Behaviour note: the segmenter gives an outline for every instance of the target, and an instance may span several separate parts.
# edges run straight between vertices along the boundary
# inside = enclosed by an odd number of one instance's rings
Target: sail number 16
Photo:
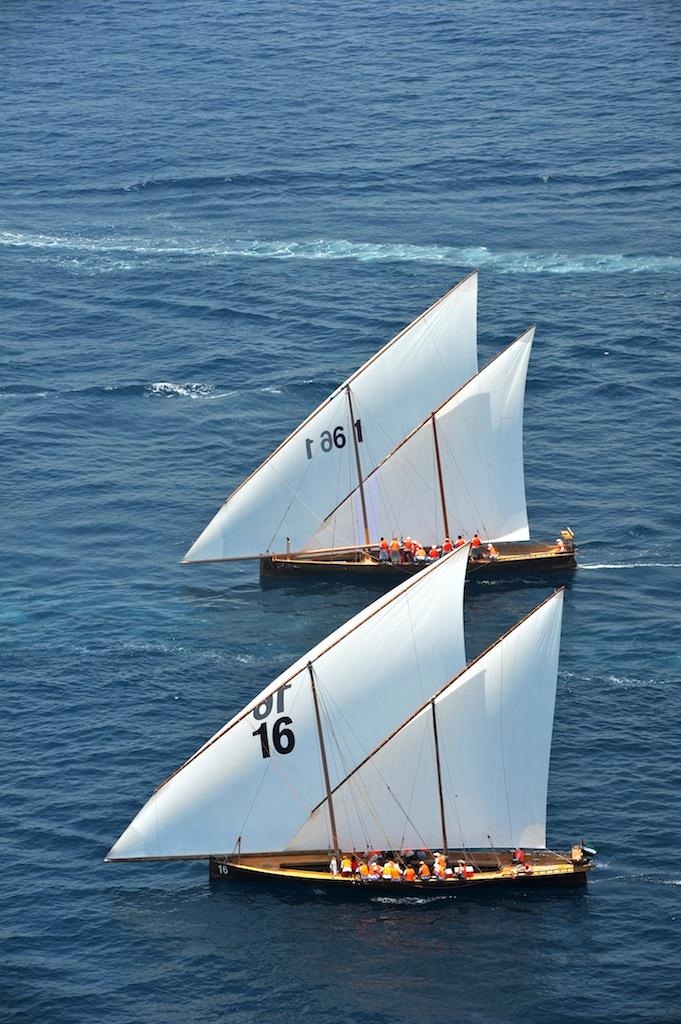
[[[323,453],[331,452],[334,448],[341,449],[345,447],[346,443],[346,437],[343,426],[337,426],[332,430],[326,430],[321,433],[319,439],[319,447]],[[314,439],[307,438],[305,441],[307,458],[308,460],[312,459],[313,451]],[[357,419],[354,424],[356,436],[359,443],[363,442],[361,419]]]
[[[274,699],[276,695],[276,713],[281,714],[284,710],[284,701],[285,691],[291,687],[287,682],[254,709],[253,714],[256,719],[263,723],[251,735],[260,738],[262,758],[267,758],[271,756],[270,740],[268,734],[268,724],[266,720],[273,709]],[[292,718],[283,715],[274,722],[271,735],[272,745],[278,754],[288,754],[295,748],[295,737],[293,731],[288,726],[292,725]]]

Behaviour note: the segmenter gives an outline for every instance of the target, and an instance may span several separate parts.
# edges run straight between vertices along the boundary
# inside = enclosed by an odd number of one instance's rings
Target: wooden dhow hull
[[[263,885],[282,886],[325,892],[325,894],[370,897],[374,895],[424,896],[429,894],[460,893],[476,890],[521,889],[550,886],[581,886],[586,884],[588,874],[595,865],[587,858],[572,860],[569,854],[542,851],[527,855],[526,866],[514,865],[508,854],[491,856],[483,854],[475,857],[476,869],[473,875],[442,880],[433,878],[411,882],[387,880],[364,881],[357,877],[333,876],[328,869],[328,855],[293,856],[289,855],[210,857],[209,872],[211,881],[234,880]],[[457,852],[450,852],[450,862],[457,863]]]
[[[429,563],[392,563],[379,560],[377,546],[367,549],[267,555],[260,558],[260,575],[265,578],[303,576],[350,577],[356,580],[394,581],[395,584],[420,571]],[[532,540],[524,542],[500,542],[496,545],[498,558],[469,558],[467,573],[468,579],[487,579],[499,576],[536,575],[574,570],[577,566],[575,544],[568,550],[558,551],[554,544]]]

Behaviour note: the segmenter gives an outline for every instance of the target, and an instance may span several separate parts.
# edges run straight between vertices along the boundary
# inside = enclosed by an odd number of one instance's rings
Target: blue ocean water
[[[1,9],[2,126],[0,136],[0,398],[3,576],[0,640],[4,713],[0,759],[2,873],[0,879],[0,1019],[15,1022],[424,1022],[675,1022],[681,1018],[681,913],[679,719],[681,713],[679,451],[681,228],[678,4],[609,4],[347,3],[84,2],[43,0],[30,5],[8,2]],[[581,564],[567,591],[549,799],[549,840],[557,848],[582,834],[600,849],[599,867],[586,891],[348,905],[209,883],[204,865],[104,865],[103,856],[153,788],[281,669],[368,602],[366,589],[325,583],[264,588],[251,564],[180,568],[178,560],[231,489],[350,371],[474,266],[480,268],[480,363],[537,321],[526,403],[526,482],[533,535],[552,538],[567,523],[578,533]],[[471,585],[465,602],[469,654],[475,654],[547,594],[551,583]]]

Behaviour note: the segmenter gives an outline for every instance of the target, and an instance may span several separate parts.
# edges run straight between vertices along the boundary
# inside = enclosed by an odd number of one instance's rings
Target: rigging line
[[[245,827],[252,812],[253,808],[268,774],[273,766],[273,761],[270,757],[264,766],[262,776],[238,834],[241,838],[243,836]],[[295,709],[296,703],[302,691],[302,686],[297,691],[292,694],[290,707],[291,713]],[[257,709],[257,704],[251,710],[250,714]],[[304,807],[308,810],[307,803]],[[278,770],[275,764],[275,770]],[[271,694],[274,696],[275,691]],[[285,778],[285,782],[289,784]]]
[[[382,823],[380,818],[365,788],[365,784],[358,778],[358,786],[364,790],[364,801],[372,817],[388,842],[391,844],[392,840]],[[373,766],[379,777],[393,797],[398,807],[404,815],[407,822],[411,825],[415,832],[420,838],[423,843],[423,836],[412,820],[408,812],[399,802],[391,790],[386,780],[384,779],[375,763]],[[347,770],[347,765],[341,751],[333,724],[328,714],[328,710],[325,708],[328,726],[338,750],[342,766]],[[356,808],[359,821],[363,828],[363,821],[360,810],[356,803],[356,799],[353,793],[351,784],[350,789],[351,797]],[[322,702],[329,696],[326,692],[320,691],[322,695]],[[356,736],[353,729],[350,726],[350,731]],[[346,718],[340,711],[341,718]],[[362,747],[358,740],[358,746]],[[336,786],[334,792],[339,788]],[[365,837],[368,839],[368,833]]]
[[[410,813],[413,802],[424,754],[424,750],[426,745],[426,739],[429,735],[428,730],[423,729],[420,744],[418,751],[418,755],[416,759],[416,768],[414,772],[411,790],[407,806],[409,814]],[[401,842],[404,843],[404,831]]]
[[[499,652],[500,656],[499,675],[500,679],[499,686],[499,733],[502,768],[509,826],[509,835],[512,840],[514,838],[509,794],[508,789],[508,779],[504,753],[503,711],[503,692],[504,670],[504,648],[503,644]]]
[[[440,730],[444,735],[444,741],[441,748],[445,779],[445,790],[451,794],[450,798],[459,836],[461,840],[460,846],[463,851],[468,853],[471,859],[476,863],[471,852],[471,847],[466,843],[465,832],[459,810],[457,799],[457,786],[453,777],[449,754],[453,756],[459,774],[469,798],[474,804],[479,818],[482,822],[486,816],[478,799],[475,788],[469,779],[465,761],[459,757],[451,732],[448,732],[446,720],[440,722]],[[473,777],[475,774],[475,765],[473,765]],[[449,692],[457,692],[453,690]]]

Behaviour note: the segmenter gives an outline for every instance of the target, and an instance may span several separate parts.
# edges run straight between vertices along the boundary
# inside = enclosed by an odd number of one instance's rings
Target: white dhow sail
[[[356,615],[269,685],[156,791],[108,854],[109,860],[205,857],[233,852],[237,846],[243,852],[280,851],[290,843],[316,805],[338,784],[392,730],[465,665],[463,630],[463,590],[468,554],[467,545],[430,566]],[[322,847],[331,845],[330,823]]]
[[[545,849],[547,790],[564,592],[557,591],[477,659],[382,744],[331,793],[338,843],[342,849],[480,849],[521,847]],[[292,851],[324,848],[328,842],[328,802],[325,798],[287,848]]]
[[[184,563],[254,557],[264,554],[304,548],[326,517],[429,412],[476,372],[477,273],[473,273],[440,299],[351,376],[296,429],[228,499],[185,556]]]
[[[428,545],[439,542],[445,535],[471,537],[477,530],[489,541],[519,541],[529,539],[523,467],[523,411],[526,377],[534,334],[534,326],[512,343],[417,427],[362,483],[371,540],[376,544],[381,536],[411,536]],[[358,488],[330,514],[309,545],[314,550],[363,544],[364,531],[360,492]]]

